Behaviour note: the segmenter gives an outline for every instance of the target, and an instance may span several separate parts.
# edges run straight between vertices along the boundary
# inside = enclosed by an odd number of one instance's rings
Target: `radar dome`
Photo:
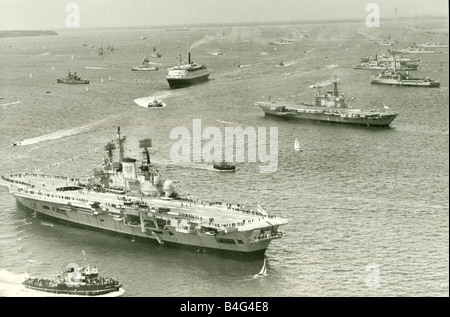
[[[166,194],[166,196],[170,196],[174,191],[174,186],[172,181],[171,180],[167,180],[164,182],[163,189],[163,190]]]

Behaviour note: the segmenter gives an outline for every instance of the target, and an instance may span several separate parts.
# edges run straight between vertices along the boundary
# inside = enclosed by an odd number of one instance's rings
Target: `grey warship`
[[[140,140],[140,146],[143,150],[142,165],[138,168],[135,158],[124,157],[124,139],[118,127],[117,141],[108,142],[104,148],[108,154],[101,165],[94,170],[93,176],[86,181],[76,178],[28,173],[15,174],[1,177],[0,184],[8,187],[20,208],[64,222],[154,241],[162,245],[188,246],[201,251],[226,251],[221,253],[254,256],[262,256],[272,240],[282,238],[283,234],[278,228],[288,223],[287,219],[268,214],[260,208],[251,209],[240,204],[215,201],[210,202],[182,196],[178,194],[172,181],[163,179],[157,168],[151,163],[148,149],[151,145],[151,139]],[[113,161],[113,151],[119,148],[118,161]]]
[[[334,81],[334,90],[323,94],[319,91],[312,104],[308,103],[301,103],[297,104],[291,103],[272,101],[254,103],[264,111],[265,115],[280,117],[288,119],[298,119],[318,122],[317,121],[355,125],[359,125],[377,127],[386,127],[390,125],[393,120],[397,117],[398,113],[387,111],[388,107],[385,106],[384,111],[352,109],[345,101],[344,94],[339,94],[338,89],[337,80]]]
[[[57,83],[72,84],[89,84],[89,80],[88,79],[84,79],[78,76],[76,72],[75,72],[72,74],[69,70],[67,77],[65,78],[61,78],[57,79]]]

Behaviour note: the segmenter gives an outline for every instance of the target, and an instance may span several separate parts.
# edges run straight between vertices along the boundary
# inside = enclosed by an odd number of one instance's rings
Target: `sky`
[[[59,29],[69,27],[91,28],[102,27],[164,26],[169,25],[176,25],[183,26],[199,24],[246,23],[261,23],[299,21],[359,19],[363,21],[370,12],[366,12],[366,6],[371,3],[377,4],[380,9],[380,18],[392,18],[396,7],[399,17],[437,16],[448,17],[448,0],[442,0],[0,0],[0,30]],[[69,4],[74,4],[79,10],[79,19],[75,20],[74,16],[76,9],[65,10]]]

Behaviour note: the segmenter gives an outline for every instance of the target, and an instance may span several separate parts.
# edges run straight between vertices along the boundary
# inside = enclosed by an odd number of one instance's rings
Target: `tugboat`
[[[82,78],[78,76],[76,72],[75,71],[73,75],[69,70],[68,74],[66,78],[63,78],[57,79],[57,83],[74,84],[89,84],[89,80],[87,79],[82,79]]]
[[[151,108],[162,108],[166,106],[166,104],[159,100],[155,98],[154,100],[148,103],[148,107]]]
[[[181,56],[179,56],[179,61],[178,65],[168,69],[167,80],[171,89],[176,88],[180,88],[190,86],[199,83],[207,81],[210,74],[210,72],[205,65],[198,65],[191,61],[191,55],[192,54],[188,53],[188,62],[184,64],[181,63]]]
[[[152,65],[149,64],[149,59],[145,57],[144,57],[142,62],[141,65],[136,66],[132,67],[132,71],[155,71],[159,70],[159,67]]]
[[[265,102],[258,102],[254,103],[264,111],[265,115],[275,116],[288,119],[299,119],[313,121],[317,122],[321,121],[325,122],[378,127],[387,127],[397,117],[398,113],[387,111],[388,107],[386,105],[383,111],[371,110],[362,110],[350,108],[345,101],[344,94],[339,94],[337,84],[337,80],[334,81],[334,90],[323,94],[319,91],[312,104],[304,103],[297,104],[291,103],[271,101]]]
[[[151,53],[151,57],[160,58],[161,56],[162,55],[158,52],[157,51],[155,47],[153,47],[153,52]]]
[[[93,296],[102,295],[119,291],[122,285],[113,278],[106,278],[98,276],[98,271],[97,267],[91,268],[90,265],[78,267],[78,265],[73,264],[67,266],[64,273],[63,271],[56,279],[34,278],[27,278],[22,284],[27,288],[49,293],[70,295]]]
[[[234,164],[230,164],[226,162],[220,162],[213,164],[213,168],[220,171],[234,172],[236,170],[236,166]]]

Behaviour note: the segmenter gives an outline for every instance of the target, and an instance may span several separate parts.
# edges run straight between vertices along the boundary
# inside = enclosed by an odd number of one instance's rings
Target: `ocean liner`
[[[188,63],[182,64],[181,60],[181,56],[179,56],[179,61],[178,65],[168,69],[167,80],[171,89],[176,88],[180,88],[207,81],[210,74],[210,72],[205,65],[199,65],[191,61],[191,56],[188,52]]]
[[[345,101],[344,94],[339,94],[337,84],[337,80],[334,81],[334,90],[324,94],[319,91],[312,104],[308,103],[304,103],[296,104],[292,103],[271,101],[265,102],[258,102],[254,103],[264,111],[265,115],[275,116],[290,119],[298,119],[318,122],[319,121],[334,123],[380,127],[385,127],[390,125],[393,120],[397,117],[397,113],[389,111],[386,105],[383,111],[371,110],[363,110],[351,108]]]
[[[107,143],[104,148],[108,153],[99,168],[95,169],[93,177],[86,181],[76,178],[28,173],[15,174],[1,177],[0,184],[8,187],[20,207],[50,218],[95,229],[124,234],[129,236],[156,241],[160,244],[189,246],[200,252],[209,250],[222,251],[233,254],[252,255],[262,255],[272,240],[282,238],[283,233],[279,231],[279,227],[288,223],[286,219],[266,213],[258,204],[255,211],[242,205],[215,201],[211,202],[197,200],[179,195],[172,181],[163,179],[159,172],[151,163],[148,149],[151,145],[151,139],[140,140],[140,146],[143,150],[142,165],[138,168],[135,158],[124,157],[124,147],[125,137],[121,136],[118,128],[117,142],[112,141]],[[119,147],[119,161],[113,161],[113,151]]]

